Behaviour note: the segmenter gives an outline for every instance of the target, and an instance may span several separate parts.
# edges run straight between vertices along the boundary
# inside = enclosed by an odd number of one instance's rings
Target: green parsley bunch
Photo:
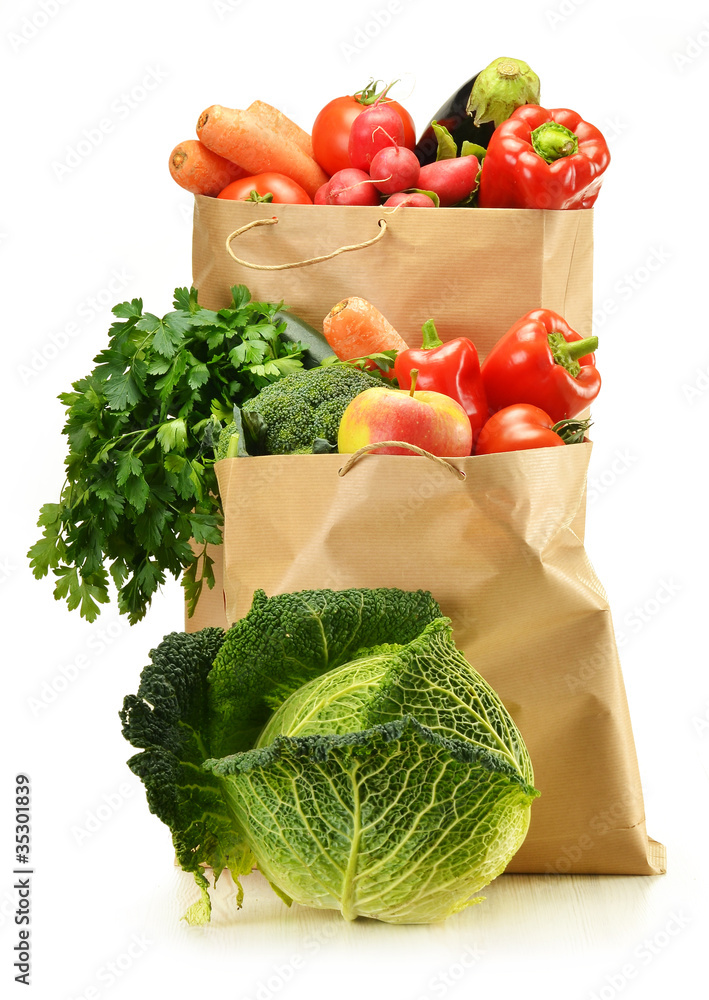
[[[215,447],[223,423],[232,420],[233,406],[241,406],[264,386],[303,367],[304,344],[280,337],[285,327],[276,315],[284,304],[253,302],[246,286],[234,286],[230,307],[215,311],[200,307],[195,288],[177,288],[174,295],[174,310],[162,318],[143,312],[142,299],[116,305],[108,346],[94,359],[95,369],[59,397],[68,412],[63,432],[67,437],[66,480],[59,501],[42,506],[38,523],[44,533],[27,553],[36,579],[52,572],[56,578],[54,596],[92,622],[100,612],[99,604],[108,603],[110,579],[118,590],[118,608],[132,624],[143,618],[153,595],[169,573],[184,580],[189,614],[193,611],[204,584],[214,585],[213,563],[206,546],[221,543],[222,513],[214,469]]]

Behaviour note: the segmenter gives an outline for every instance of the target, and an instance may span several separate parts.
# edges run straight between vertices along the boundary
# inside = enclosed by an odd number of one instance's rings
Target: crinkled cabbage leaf
[[[346,919],[364,916],[394,923],[430,923],[447,917],[480,900],[475,894],[501,873],[526,836],[531,802],[536,793],[503,758],[464,740],[443,738],[409,716],[363,731],[339,735],[296,737],[278,736],[269,746],[207,763],[209,770],[224,781],[226,797],[240,830],[254,850],[259,868],[281,894],[308,906],[338,909]]]

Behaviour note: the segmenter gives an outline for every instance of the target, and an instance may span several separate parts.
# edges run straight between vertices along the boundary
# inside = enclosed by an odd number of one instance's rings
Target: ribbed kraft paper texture
[[[584,548],[585,489],[591,443],[454,460],[467,475],[463,482],[432,461],[418,456],[363,455],[344,476],[338,475],[346,455],[268,456],[222,460],[216,467],[224,508],[223,581],[227,623],[246,615],[256,588],[270,595],[313,588],[392,587],[430,590],[452,622],[457,645],[500,696],[520,728],[530,752],[541,797],[533,805],[529,835],[507,870],[514,872],[656,874],[664,870],[664,851],[647,837],[636,753],[608,601]],[[217,625],[225,621],[220,591],[212,600]]]
[[[520,316],[541,306],[559,312],[581,336],[591,336],[593,240],[593,210],[563,211],[452,208],[439,210],[256,204],[195,196],[193,237],[193,280],[202,306],[218,309],[229,303],[231,285],[246,284],[255,300],[278,301],[319,330],[326,315],[339,300],[356,295],[373,302],[411,346],[420,346],[422,324],[432,317],[444,341],[460,336],[472,337],[482,360],[495,342]],[[254,219],[277,217],[278,223],[249,230],[231,242],[232,253],[247,262],[270,265],[298,262],[373,238],[379,231],[379,219],[386,219],[387,231],[375,244],[303,267],[271,271],[256,270],[236,263],[226,249],[227,236]]]

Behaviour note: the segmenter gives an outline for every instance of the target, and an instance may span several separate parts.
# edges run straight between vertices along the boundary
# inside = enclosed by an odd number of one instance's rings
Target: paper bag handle
[[[356,462],[366,454],[379,448],[396,446],[405,448],[416,454],[427,458],[440,465],[461,480],[466,480],[466,473],[444,458],[435,455],[430,452],[410,443],[402,441],[380,441],[364,445],[350,456],[344,466],[338,470],[338,475],[341,477],[347,474]]]
[[[279,221],[278,217],[256,219],[233,232],[226,238],[226,249],[235,262],[249,268],[268,271],[290,269],[305,266],[327,260],[345,252],[362,249],[375,243],[383,237],[387,228],[387,222],[383,219],[378,219],[379,232],[373,237],[357,244],[344,246],[324,255],[295,262],[268,265],[255,263],[236,257],[231,248],[232,241],[250,229],[256,227],[264,225],[276,225]]]

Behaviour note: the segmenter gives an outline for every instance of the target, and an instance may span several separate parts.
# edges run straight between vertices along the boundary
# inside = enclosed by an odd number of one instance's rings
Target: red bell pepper
[[[554,422],[577,416],[598,396],[601,384],[600,374],[595,366],[594,352],[598,345],[598,338],[594,336],[584,339],[557,313],[547,309],[536,309],[523,316],[498,340],[482,363],[481,374],[491,414],[514,403],[527,403],[538,407],[547,413]]]
[[[464,409],[470,420],[474,445],[480,430],[488,415],[488,407],[483,386],[477,349],[470,339],[462,337],[443,343],[438,335],[433,320],[428,320],[423,326],[423,348],[414,348],[398,352],[395,360],[394,371],[401,389],[411,388],[411,370],[418,370],[417,390],[430,390],[440,392],[456,400]]]
[[[610,154],[604,137],[596,127],[582,120],[577,113],[568,109],[549,110],[536,105],[525,105],[516,109],[509,118],[498,126],[491,137],[483,163],[478,194],[478,206],[485,208],[583,209],[592,207],[598,195],[604,173],[610,161]]]

